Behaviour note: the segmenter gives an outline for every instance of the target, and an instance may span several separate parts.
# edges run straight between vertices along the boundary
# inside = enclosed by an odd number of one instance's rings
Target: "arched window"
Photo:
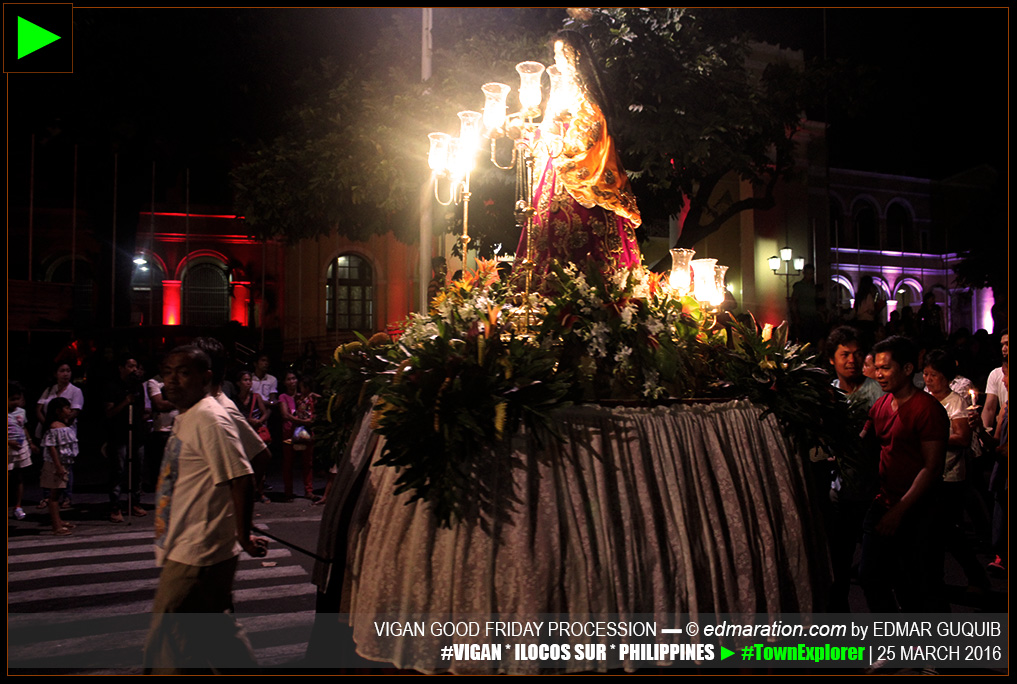
[[[47,268],[45,274],[45,281],[59,283],[72,283],[72,269],[74,272],[74,284],[89,283],[93,281],[92,267],[90,262],[80,256],[73,258],[69,255],[64,255],[52,261]]]
[[[853,217],[853,221],[858,242],[858,246],[863,249],[879,249],[879,234],[878,217],[875,208],[866,203],[862,203],[856,210]]]
[[[326,325],[328,331],[371,331],[374,327],[373,287],[373,276],[370,264],[363,258],[353,254],[345,254],[338,257],[331,263],[327,271],[326,290]]]
[[[49,282],[72,284],[72,319],[79,323],[90,323],[93,315],[93,300],[94,278],[92,263],[80,256],[73,258],[68,254],[53,261],[46,270],[45,280]]]
[[[923,297],[920,283],[910,278],[905,278],[898,283],[895,293],[895,298],[897,302],[897,309],[900,310],[907,306],[915,309],[921,306]]]
[[[871,276],[873,284],[877,289],[878,296],[885,301],[894,299],[891,289],[886,280],[879,276]]]
[[[837,313],[842,315],[852,309],[854,298],[854,290],[850,279],[842,275],[835,275],[831,278],[830,291],[830,298],[829,305]]]
[[[227,270],[221,262],[209,260],[203,260],[197,263],[188,264],[183,280],[184,304],[184,322],[188,325],[214,327],[224,325],[229,321],[229,291]]]

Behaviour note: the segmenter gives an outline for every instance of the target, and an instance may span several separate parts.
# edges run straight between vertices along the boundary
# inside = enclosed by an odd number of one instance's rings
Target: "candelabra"
[[[519,94],[520,110],[509,115],[507,102],[511,87],[500,83],[487,83],[481,88],[485,101],[483,113],[468,111],[459,113],[461,127],[459,139],[443,133],[431,133],[428,159],[434,180],[436,200],[444,206],[461,203],[463,207],[463,231],[461,237],[464,260],[470,239],[468,234],[469,180],[482,137],[490,138],[490,161],[499,169],[516,171],[514,214],[517,227],[521,230],[531,231],[535,210],[532,204],[534,172],[538,155],[555,156],[560,153],[560,142],[556,147],[553,134],[551,142],[536,135],[539,124],[533,120],[541,116],[541,104],[543,100],[542,77],[546,71],[551,79],[551,91],[546,111],[558,116],[554,121],[561,121],[563,90],[561,75],[556,67],[545,68],[542,63],[528,61],[517,64],[516,70],[520,78]],[[533,261],[527,259],[517,264],[516,271],[523,273],[527,332],[530,326],[530,294],[532,286]],[[512,140],[510,159],[505,163],[499,162],[499,140]],[[450,179],[449,200],[443,201],[439,194],[437,181],[442,178]]]

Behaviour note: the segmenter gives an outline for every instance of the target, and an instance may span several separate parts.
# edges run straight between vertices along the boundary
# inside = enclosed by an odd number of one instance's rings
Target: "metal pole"
[[[302,325],[303,321],[302,312],[302,249],[303,240],[297,243],[297,267],[298,271],[297,292],[297,308],[298,320],[297,325],[298,349],[302,354]]]
[[[34,215],[34,185],[35,147],[35,136],[33,132],[31,136],[30,159],[29,207],[28,210],[28,281],[32,281],[33,275],[33,237]]]
[[[155,223],[154,221],[155,211],[156,163],[153,159],[152,166],[151,184],[150,217],[149,256],[154,255],[154,241]],[[154,273],[154,261],[149,266],[148,274],[149,290],[149,307],[147,325],[152,325],[154,310],[154,285],[153,281]]]
[[[71,229],[71,275],[72,291],[75,286],[76,280],[76,235],[77,201],[77,183],[78,161],[78,145],[75,143],[73,152],[72,189],[72,206]]]
[[[262,262],[261,285],[261,295],[259,323],[260,331],[260,341],[259,346],[262,351],[265,347],[265,312],[266,308],[265,304],[266,282],[267,260],[267,237],[263,237],[262,242]]]
[[[190,171],[188,167],[185,171],[185,260],[185,269],[181,274],[181,300],[183,312],[186,312],[181,317],[182,322],[187,323],[188,313],[186,279],[190,266],[190,235],[189,231],[190,205],[189,195],[190,187]]]
[[[127,487],[128,491],[128,514],[127,519],[128,525],[132,525],[133,509],[133,436],[134,414],[134,405],[132,400],[128,407],[128,417],[127,456],[128,465],[127,469],[128,473]]]
[[[431,199],[431,177],[422,186],[420,197],[419,246],[418,266],[419,276],[418,288],[419,310],[423,315],[427,313],[429,306],[427,295],[430,278],[430,262],[432,250],[432,229],[433,223]],[[422,8],[421,57],[421,82],[429,81],[431,74],[433,8]]]
[[[111,278],[110,327],[115,327],[116,278],[117,248],[117,194],[118,172],[118,153],[114,152],[113,202],[112,239],[112,253]]]

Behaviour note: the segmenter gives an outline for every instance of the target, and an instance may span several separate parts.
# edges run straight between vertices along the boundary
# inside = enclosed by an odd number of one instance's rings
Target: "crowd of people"
[[[943,581],[944,553],[953,555],[966,576],[966,591],[976,598],[990,591],[988,572],[1005,573],[1008,563],[1007,515],[1008,463],[1008,330],[1000,336],[1001,364],[983,375],[965,375],[987,365],[962,347],[924,348],[922,340],[891,334],[868,346],[864,332],[853,326],[838,326],[823,343],[833,376],[832,383],[858,411],[859,443],[834,459],[818,453],[814,459],[818,495],[823,505],[835,576],[828,606],[832,612],[845,612],[857,546],[861,543],[861,562],[856,571],[871,612],[938,612],[948,610]],[[987,550],[992,561],[985,567],[977,561],[976,550]],[[964,334],[950,339],[971,339]]]
[[[54,535],[70,535],[75,525],[61,516],[74,507],[75,462],[87,459],[86,468],[103,470],[109,499],[108,521],[121,524],[127,515],[143,517],[151,512],[142,503],[143,491],[154,492],[164,454],[180,410],[166,395],[162,358],[152,359],[156,373],[145,373],[147,360],[133,353],[123,353],[103,371],[93,368],[85,382],[75,376],[76,367],[64,360],[58,361],[53,371],[53,383],[32,397],[21,382],[9,380],[8,442],[9,512],[15,519],[24,519],[26,474],[38,475],[40,490],[36,506],[41,511],[48,511]],[[291,502],[297,497],[293,485],[295,463],[301,471],[301,494],[314,505],[323,499],[315,493],[315,472],[313,426],[317,410],[316,374],[319,367],[312,345],[302,357],[284,367],[281,384],[270,371],[271,361],[266,353],[255,354],[249,366],[224,357],[220,395],[230,401],[267,447],[263,453],[252,454],[258,500]],[[285,491],[271,500],[265,492],[265,475],[274,456],[281,464]]]

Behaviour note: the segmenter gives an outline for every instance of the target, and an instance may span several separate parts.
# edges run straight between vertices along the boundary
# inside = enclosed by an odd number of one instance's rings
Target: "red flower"
[[[614,316],[616,317],[620,316],[621,311],[631,302],[638,302],[636,298],[623,297],[613,302],[609,302],[605,304],[605,308],[611,311]]]
[[[559,324],[562,329],[568,333],[574,325],[580,318],[572,312],[572,308],[570,306],[562,309],[559,314]]]

